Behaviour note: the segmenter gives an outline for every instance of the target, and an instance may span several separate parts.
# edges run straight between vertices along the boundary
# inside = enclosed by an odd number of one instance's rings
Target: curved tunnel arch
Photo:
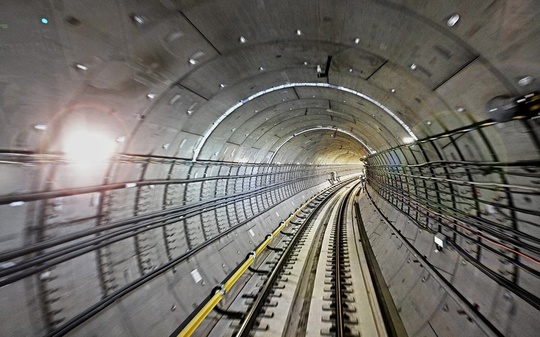
[[[337,164],[351,164],[358,163],[363,155],[367,152],[360,143],[355,140],[351,141],[351,136],[338,132],[335,129],[324,132],[319,131],[311,137],[307,137],[307,135],[291,138],[288,142],[284,144],[300,150],[275,152],[272,158],[273,162],[303,162],[319,164],[326,164],[330,163]],[[292,144],[297,143],[298,145]]]
[[[410,335],[532,335],[539,330],[539,231],[538,164],[540,141],[538,118],[522,117],[496,124],[486,120],[485,103],[497,95],[512,95],[527,103],[536,97],[540,75],[538,28],[539,2],[481,1],[351,1],[338,4],[303,0],[293,2],[190,0],[151,2],[127,0],[115,7],[110,0],[7,2],[0,12],[0,145],[0,257],[0,312],[7,317],[0,328],[0,335],[44,335],[74,326],[71,335],[90,334],[109,328],[119,335],[168,335],[192,312],[193,303],[200,303],[252,245],[311,195],[330,184],[332,173],[350,178],[366,170],[368,195],[362,195],[366,225],[383,272]],[[82,131],[66,123],[87,115],[86,128],[118,143],[112,160],[90,165],[86,172],[62,155],[65,139],[59,128],[66,121],[65,131]],[[452,249],[435,253],[433,236],[443,234]],[[436,283],[426,270],[430,264],[442,274]],[[205,285],[189,279],[194,269],[199,269]],[[467,307],[484,320],[460,314]],[[36,258],[46,262],[23,269]],[[451,26],[448,19],[458,13],[459,21]],[[58,124],[59,111],[71,111]],[[145,303],[134,311],[126,303]],[[420,141],[405,145],[405,136]],[[401,248],[408,241],[417,251]],[[376,153],[365,153],[368,144]],[[52,257],[60,253],[63,263]]]
[[[374,153],[374,150],[370,148],[367,144],[351,132],[330,126],[319,126],[314,128],[304,129],[302,131],[295,133],[287,138],[279,145],[274,150],[271,158],[268,162],[272,163],[274,158],[282,147],[284,146],[293,138],[308,132],[312,132],[317,131],[324,130],[336,132],[347,135],[363,146],[370,154]]]
[[[347,111],[340,112],[341,106],[335,107],[337,101],[333,101],[323,95],[324,98],[301,98],[302,102],[311,101],[319,102],[327,99],[332,109],[309,104],[305,104],[303,108],[286,108],[281,109],[278,105],[287,103],[292,101],[287,101],[270,106],[261,110],[256,110],[253,115],[235,119],[234,122],[237,126],[231,135],[228,141],[235,137],[235,134],[239,134],[241,139],[245,133],[246,141],[248,136],[256,131],[268,129],[267,132],[271,132],[266,124],[272,124],[272,120],[279,116],[276,110],[280,110],[280,114],[286,114],[288,117],[280,122],[294,123],[293,118],[298,118],[302,115],[305,115],[311,125],[315,125],[327,122],[323,120],[319,122],[313,119],[314,117],[323,119],[326,117],[332,121],[335,125],[340,124],[346,126],[343,122],[350,124],[351,121],[355,122],[351,129],[358,128],[357,123],[375,130],[375,133],[369,132],[369,129],[363,128],[355,132],[361,134],[375,142],[374,136],[379,134],[382,130],[386,131],[381,135],[386,142],[386,146],[391,147],[392,145],[386,138],[386,134],[391,135],[392,133],[383,122],[379,119],[375,118],[375,114],[370,114],[365,111],[352,106],[347,105],[346,108],[352,108],[354,113]],[[228,133],[225,131],[221,131],[219,126],[214,130],[221,135]],[[350,104],[345,102],[340,102],[340,104]],[[256,121],[264,118],[264,121]],[[273,108],[274,111],[267,111]],[[272,119],[265,116],[272,116]],[[239,143],[234,141],[232,143]]]
[[[389,115],[404,128],[409,135],[414,139],[417,139],[416,136],[408,126],[395,114],[389,109],[381,103],[370,97],[355,90],[338,85],[316,82],[318,83],[289,83],[276,86],[261,91],[242,100],[238,103],[226,110],[212,125],[204,134],[202,138],[195,148],[193,160],[197,160],[198,157],[208,138],[211,137],[212,132],[218,127],[223,120],[235,112],[239,108],[246,103],[269,93],[283,89],[299,87],[313,87],[330,88],[352,94],[366,100],[375,105]]]

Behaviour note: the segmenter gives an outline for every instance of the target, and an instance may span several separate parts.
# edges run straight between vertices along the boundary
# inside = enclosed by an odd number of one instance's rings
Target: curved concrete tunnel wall
[[[107,182],[100,185],[108,165],[101,163],[102,171],[93,170],[94,177],[81,178],[88,168],[73,165],[32,162],[29,168],[13,170],[9,178],[13,181],[23,181],[29,170],[47,170],[48,197],[42,206],[34,200],[41,197],[32,193],[6,196],[1,200],[5,223],[10,225],[2,228],[3,245],[2,258],[26,249],[34,263],[31,267],[34,277],[28,278],[16,272],[3,276],[0,293],[3,322],[2,331],[8,335],[43,335],[53,327],[60,328],[98,304],[103,307],[86,324],[82,324],[72,333],[86,335],[105,329],[113,334],[167,335],[171,333],[224,277],[288,215],[320,190],[330,185],[331,172],[335,170],[346,176],[358,171],[358,166],[267,165],[185,161],[167,158],[126,156],[108,167]],[[3,272],[28,262],[18,255],[2,263]],[[107,299],[122,294],[121,302],[106,305]],[[38,226],[29,229],[25,223],[34,217]],[[201,275],[200,281],[189,274],[195,270]],[[142,288],[136,285],[143,279],[149,280]],[[137,309],[127,313],[126,306]]]
[[[216,204],[211,216],[201,205],[197,215],[141,234],[126,233],[127,237],[105,249],[94,250],[49,269],[43,269],[0,288],[1,314],[12,319],[1,328],[15,335],[40,335],[59,327],[85,309],[131,281],[158,266],[252,216],[259,215],[233,233],[243,239],[221,239],[178,267],[179,273],[167,273],[114,304],[76,331],[83,334],[106,325],[119,334],[169,334],[245,251],[250,251],[248,227],[260,236],[311,195],[327,185],[332,171],[344,176],[363,171],[362,157],[366,160],[371,195],[376,205],[405,232],[417,229],[389,204],[396,204],[386,182],[416,198],[419,194],[391,177],[396,167],[440,161],[518,162],[539,160],[539,120],[512,121],[460,136],[447,143],[437,140],[412,149],[419,152],[403,154],[384,151],[404,144],[407,137],[422,139],[485,120],[485,102],[498,95],[520,96],[538,90],[540,40],[533,38],[539,27],[540,6],[534,1],[513,2],[457,1],[432,2],[380,1],[355,1],[337,4],[329,1],[160,1],[22,1],[9,0],[0,5],[0,97],[1,194],[0,253],[5,254],[91,229],[172,210],[221,197],[232,197],[230,205]],[[422,279],[416,265],[408,264],[387,227],[365,223],[410,335],[429,335],[425,326],[438,320],[458,322],[466,318],[445,307],[443,293]],[[486,284],[482,273],[474,270],[466,282],[452,279],[456,288],[505,335],[527,335],[536,328],[538,311],[522,304],[511,306],[498,285],[467,289],[467,284]],[[96,131],[116,144],[116,155],[110,164],[97,164],[85,171],[63,158],[67,136],[84,130]],[[427,254],[430,262],[463,270],[456,252],[448,252],[448,262],[435,261],[440,255]],[[201,269],[205,285],[183,280],[194,267]],[[460,332],[458,323],[433,327],[438,335]],[[492,295],[509,307],[487,313]],[[472,176],[476,181],[500,183],[501,176]],[[414,243],[432,252],[432,235]],[[525,208],[535,213],[540,205],[536,193]],[[540,289],[537,278],[525,279],[527,290]],[[5,271],[23,259],[2,260]],[[416,311],[432,293],[434,297],[428,309]],[[538,221],[537,214],[519,215],[519,220]],[[526,233],[538,239],[537,227],[527,228]],[[447,21],[458,12],[461,19],[453,26]],[[211,261],[217,268],[203,269],[202,261]],[[515,182],[535,187],[534,178]],[[175,239],[179,247],[176,253],[167,252]],[[431,178],[439,168],[420,173]],[[47,253],[62,246],[51,246],[36,254]],[[405,297],[406,287],[420,289]],[[187,283],[193,296],[183,297]],[[520,204],[523,195],[509,193]],[[333,58],[325,75],[328,56]],[[375,232],[386,233],[373,241]]]

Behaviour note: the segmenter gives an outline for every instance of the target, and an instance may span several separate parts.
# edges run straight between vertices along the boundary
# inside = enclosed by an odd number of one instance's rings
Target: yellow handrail
[[[217,291],[216,293],[209,301],[197,314],[188,324],[178,335],[178,337],[187,337],[191,336],[204,320],[214,308],[221,300],[223,297],[223,291]]]
[[[252,253],[249,257],[237,271],[225,282],[224,287],[225,293],[227,293],[234,285],[237,281],[251,265],[254,261],[256,255]]]

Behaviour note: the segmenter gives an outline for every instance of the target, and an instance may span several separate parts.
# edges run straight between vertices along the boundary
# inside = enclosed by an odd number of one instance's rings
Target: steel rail
[[[218,288],[222,290],[224,294],[234,286],[240,276],[238,272],[241,269],[244,273],[253,262],[253,260],[265,249],[260,247],[267,247],[268,245],[281,231],[287,225],[309,205],[323,194],[350,181],[350,180],[341,184],[332,186],[320,192],[306,202],[282,223],[271,233],[267,236],[263,242],[253,251],[246,258],[226,279],[222,284],[218,285]],[[193,331],[203,322],[199,317],[200,309],[192,313],[171,335],[171,337],[185,337],[190,336]],[[206,304],[210,302],[208,297],[205,302],[201,303],[200,308],[206,308]],[[219,301],[214,303],[212,308],[219,304]],[[208,312],[203,316],[205,317],[210,313]],[[252,261],[248,261],[248,259],[253,259]]]
[[[57,328],[49,332],[45,337],[57,337],[65,335],[85,322],[112,304],[119,299],[173,268],[178,264],[186,260],[210,245],[255,219],[258,215],[242,221],[208,240],[196,246],[189,251],[162,265],[132,282],[118,289],[75,316]],[[215,296],[214,292],[199,306],[203,308],[205,304]],[[264,213],[276,206],[272,205],[260,213]]]
[[[265,283],[258,293],[247,313],[245,315],[239,327],[235,333],[235,337],[249,337],[258,317],[271,291],[279,276],[289,259],[290,255],[310,222],[319,209],[323,207],[330,198],[338,190],[336,189],[327,194],[322,201],[318,203],[315,209],[310,212],[308,216],[304,219],[300,228],[296,232],[291,241],[285,249],[283,253],[280,257],[271,273],[267,278]],[[287,220],[292,220],[292,217]],[[284,225],[283,223],[280,227]]]
[[[357,183],[351,187],[341,202],[336,223],[334,229],[334,254],[335,258],[334,263],[334,267],[335,313],[334,321],[335,325],[334,329],[335,337],[343,337],[346,335],[345,328],[345,321],[343,313],[343,305],[342,274],[343,264],[341,260],[343,247],[345,244],[343,234],[343,229],[346,224],[346,219],[345,217],[347,206],[356,187],[359,183]]]

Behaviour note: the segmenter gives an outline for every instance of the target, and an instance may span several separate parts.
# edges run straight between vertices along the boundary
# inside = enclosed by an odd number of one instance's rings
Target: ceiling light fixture
[[[188,62],[190,65],[195,65],[199,63],[199,59],[201,59],[205,54],[203,51],[199,50],[192,54],[189,59]]]
[[[535,78],[532,76],[528,75],[528,76],[523,77],[518,80],[518,85],[524,87],[522,86],[526,86],[534,82]]]
[[[132,21],[137,25],[142,25],[146,23],[146,18],[140,15],[134,14],[131,17]]]
[[[409,144],[414,143],[415,140],[411,137],[405,137],[404,136],[403,141],[405,144]]]
[[[186,112],[188,115],[192,115],[196,106],[197,106],[197,102],[196,102],[192,104],[188,107],[188,108]]]
[[[75,66],[76,69],[83,71],[87,71],[88,69],[89,68],[85,65],[80,63],[76,63]]]
[[[171,31],[165,38],[165,41],[169,43],[171,43],[176,40],[179,39],[184,36],[184,32],[176,29],[176,30]]]
[[[180,94],[176,94],[170,99],[169,104],[170,105],[174,105],[181,97],[181,95]]]
[[[448,18],[447,22],[447,26],[449,27],[453,27],[457,24],[460,19],[460,15],[456,13],[455,13]]]

